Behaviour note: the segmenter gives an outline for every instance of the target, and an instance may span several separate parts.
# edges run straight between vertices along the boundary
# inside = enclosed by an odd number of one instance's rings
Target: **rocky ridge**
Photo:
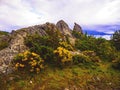
[[[47,35],[46,30],[49,30],[47,29],[51,30],[51,29],[55,30],[59,30],[63,35],[67,35],[70,39],[70,41],[74,41],[74,37],[72,36],[72,32],[68,25],[63,20],[59,20],[61,21],[58,21],[56,25],[52,23],[47,22],[46,24],[32,26],[30,27],[24,28],[14,31],[11,32],[9,36],[10,40],[9,45],[8,47],[0,51],[0,71],[1,73],[5,73],[10,71],[10,63],[13,59],[16,54],[23,52],[26,50],[28,50],[28,49],[24,44],[24,38],[28,35],[37,33],[38,34],[42,36],[43,36]],[[82,31],[81,27],[77,24],[75,23],[74,29],[72,30],[76,30],[78,32],[82,33]]]

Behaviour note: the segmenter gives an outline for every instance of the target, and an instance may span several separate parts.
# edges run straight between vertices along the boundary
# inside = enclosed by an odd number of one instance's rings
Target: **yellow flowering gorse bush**
[[[72,55],[70,51],[62,47],[58,47],[55,51],[54,49],[54,54],[55,54],[60,65],[61,64],[66,64],[64,63],[68,62],[72,61]]]
[[[15,57],[13,61],[13,65],[15,66],[15,69],[25,71],[23,70],[33,73],[36,72],[34,73],[39,73],[41,69],[45,68],[43,66],[43,62],[44,62],[39,55],[33,52],[28,51],[24,51],[26,52],[20,53]]]
[[[59,42],[60,46],[65,48],[66,49],[73,51],[73,47],[69,44],[68,43],[63,41],[64,42]]]

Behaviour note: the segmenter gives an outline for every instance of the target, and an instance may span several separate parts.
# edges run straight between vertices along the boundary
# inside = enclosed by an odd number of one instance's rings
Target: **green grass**
[[[10,33],[5,31],[0,31],[0,36],[3,35],[8,35]]]
[[[40,74],[32,76],[24,73],[22,75],[19,71],[18,73],[16,72],[12,74],[6,76],[6,79],[3,80],[6,81],[3,86],[5,86],[1,88],[7,88],[9,90],[64,90],[66,88],[71,88],[71,89],[75,87],[79,89],[88,90],[95,90],[96,88],[102,90],[110,90],[112,88],[116,89],[120,88],[120,71],[117,71],[113,69],[110,67],[112,65],[109,63],[99,63],[98,66],[94,66],[89,68],[84,66],[80,66],[74,65],[70,67],[62,68],[64,69],[48,67],[43,71]],[[12,81],[11,79],[10,81],[10,77],[13,77]]]

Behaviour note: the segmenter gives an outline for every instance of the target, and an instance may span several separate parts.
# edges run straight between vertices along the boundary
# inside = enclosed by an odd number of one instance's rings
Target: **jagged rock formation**
[[[11,32],[9,36],[10,40],[9,46],[6,48],[0,51],[0,72],[5,73],[7,68],[9,69],[7,70],[10,71],[10,69],[8,68],[11,61],[12,61],[14,56],[19,53],[21,52],[25,52],[24,51],[29,49],[24,45],[24,39],[27,35],[31,34],[35,34],[36,33],[42,36],[43,36],[47,35],[46,30],[58,30],[64,35],[68,35],[70,39],[70,41],[74,42],[74,39],[72,35],[72,32],[67,24],[62,20],[61,20],[55,24],[57,25],[50,23],[47,22],[46,24],[41,25],[37,25],[26,28],[24,28],[14,31]],[[75,24],[74,29],[74,30],[82,32],[82,30],[80,26],[77,25],[79,24]]]
[[[83,34],[83,32],[81,26],[76,23],[74,23],[74,27],[73,30],[82,34]]]
[[[60,31],[64,36],[68,37],[71,44],[74,44],[75,43],[75,39],[72,35],[72,31],[69,27],[67,23],[66,23],[62,20],[61,20],[57,22],[56,27],[59,29],[57,30],[61,30]]]
[[[68,25],[67,26],[67,22],[66,24],[63,20],[61,20],[57,22],[56,26],[60,31],[61,32],[63,33],[61,34],[67,35],[71,37],[72,37],[71,31]]]

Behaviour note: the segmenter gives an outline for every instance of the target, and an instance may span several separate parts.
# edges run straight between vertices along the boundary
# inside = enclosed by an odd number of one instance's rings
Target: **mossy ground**
[[[45,70],[41,71],[42,72],[38,74],[33,76],[33,75],[17,72],[7,75],[0,79],[2,80],[1,86],[1,90],[63,90],[66,88],[68,88],[70,90],[74,90],[74,88],[77,88],[79,90],[114,90],[119,90],[120,88],[120,71],[117,71],[111,68],[111,63],[101,63],[103,62],[99,63],[95,66],[96,65],[92,65],[91,67],[86,66],[81,64],[82,65],[73,65],[68,67],[62,68],[63,69],[48,66]]]

